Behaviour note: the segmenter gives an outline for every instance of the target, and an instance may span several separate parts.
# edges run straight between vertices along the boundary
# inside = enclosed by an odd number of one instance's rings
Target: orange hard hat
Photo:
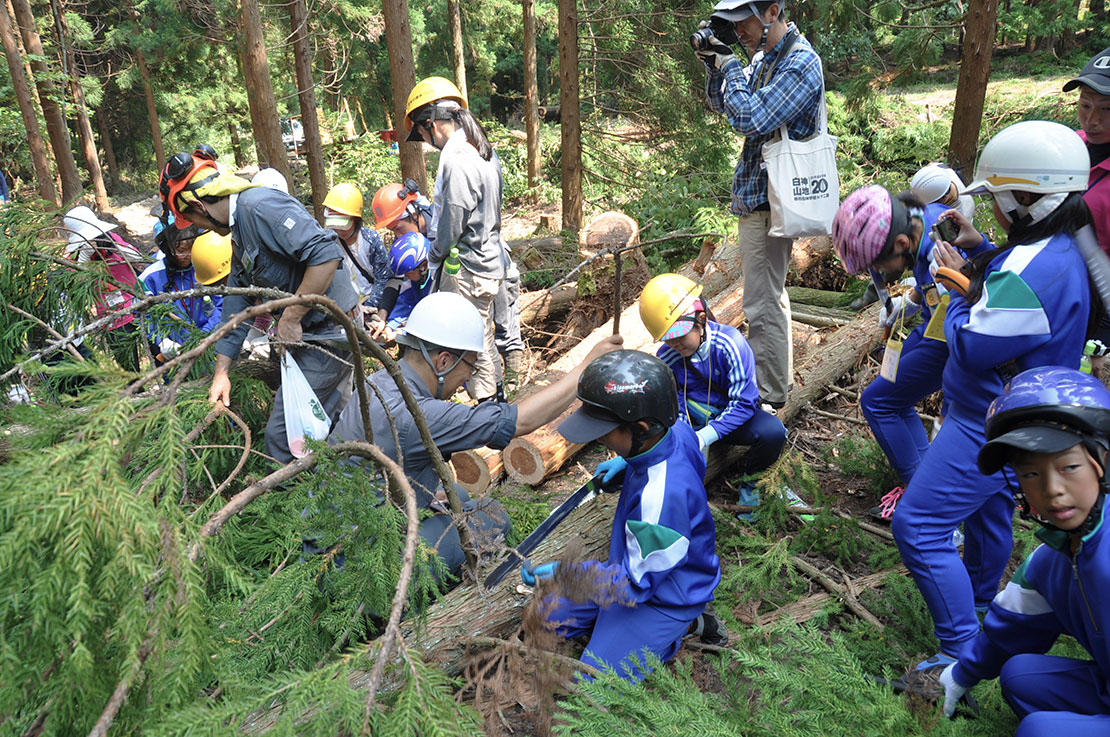
[[[408,181],[404,184],[398,183],[388,184],[378,189],[372,200],[372,210],[376,221],[375,228],[392,228],[401,218],[405,217],[411,204],[416,202],[419,196],[419,189]]]
[[[186,189],[196,189],[212,178],[218,177],[219,173],[214,160],[194,156],[180,151],[167,162],[161,174],[159,190],[163,203],[173,214],[176,227],[183,230],[192,224],[183,216],[177,206],[178,196]],[[211,168],[212,172],[206,176],[198,176],[205,168]]]

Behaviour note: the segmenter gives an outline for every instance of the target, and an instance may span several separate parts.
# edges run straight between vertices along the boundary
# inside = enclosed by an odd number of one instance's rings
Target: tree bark
[[[536,46],[536,26],[534,0],[522,0],[523,22],[524,103],[523,117],[525,124],[527,140],[527,163],[529,196],[532,201],[538,201],[538,188],[541,166],[540,129],[538,103]]]
[[[165,166],[166,158],[163,145],[159,118],[156,105],[151,77],[142,52],[136,48],[135,51],[136,61],[139,68],[144,90],[147,112],[158,171],[161,172]]]
[[[254,135],[267,164],[280,172],[292,186],[292,179],[289,162],[282,139],[282,135],[272,85],[259,8],[256,0],[241,0],[241,20],[244,34],[245,52],[243,60],[248,91],[254,89],[250,101],[252,109],[252,119],[255,125]]]
[[[292,41],[295,60],[299,104],[302,124],[305,133],[306,155],[308,164],[312,194],[314,215],[318,221],[323,222],[323,201],[327,190],[324,169],[322,144],[319,122],[316,111],[315,85],[312,71],[311,52],[309,44],[307,11],[303,0],[290,0],[288,5],[292,32]]]
[[[96,117],[101,143],[104,149],[105,162],[108,168],[110,181],[116,182],[120,182],[120,174],[117,160],[116,159],[108,125],[106,120],[105,107],[102,100],[102,105],[97,111],[95,117]]]
[[[579,109],[578,30],[578,11],[575,0],[558,0],[559,28],[560,108],[561,129],[562,227],[577,233],[582,224],[583,210],[581,144],[581,125]]]
[[[235,118],[235,110],[229,105],[226,115],[226,123],[232,148],[234,161],[237,168],[243,168],[246,164],[246,158],[243,151],[241,140]]]
[[[408,131],[404,129],[405,111],[408,95],[415,84],[415,73],[408,5],[407,0],[383,0],[382,5],[393,98],[394,131],[399,142],[402,176],[413,179],[419,184],[421,191],[427,192],[427,178],[423,156],[423,143],[404,143]]]
[[[991,65],[998,7],[998,0],[971,0],[965,22],[965,36],[960,70],[955,100],[948,155],[948,164],[961,173],[965,181],[970,181],[971,171],[974,164]]]
[[[102,212],[108,211],[110,207],[105,185],[79,74],[76,64],[76,58],[68,39],[67,29],[57,0],[51,0],[59,48],[77,114],[77,125],[79,141],[93,188],[96,208]]]
[[[27,141],[32,157],[39,196],[57,208],[57,195],[37,117],[35,113],[32,95],[26,76],[14,33],[14,29],[6,5],[0,5],[0,40],[3,46],[18,103],[27,135]]]
[[[551,317],[565,312],[571,308],[577,296],[577,282],[571,282],[549,290],[542,290],[522,293],[518,300],[518,305],[521,323],[533,325],[540,324]]]
[[[69,130],[61,107],[56,100],[57,91],[50,77],[50,71],[43,60],[30,60],[31,67],[50,142],[61,183],[62,203],[70,203],[81,195],[82,185],[73,154]],[[12,6],[15,13],[15,20],[20,29],[24,47],[28,54],[46,57],[29,0],[12,0]]]
[[[462,94],[463,98],[468,100],[468,94],[465,64],[465,50],[463,41],[460,0],[447,0],[448,17],[450,29],[455,82]]]
[[[263,143],[257,131],[261,130],[262,124],[259,120],[261,105],[255,98],[256,91],[252,84],[246,84],[246,89],[248,101],[248,116],[250,121],[251,135],[254,145],[257,164],[260,169],[268,166],[268,161]],[[240,78],[246,80],[248,64],[246,60],[247,54],[247,45],[244,35],[240,32],[239,39],[239,54],[237,58]]]

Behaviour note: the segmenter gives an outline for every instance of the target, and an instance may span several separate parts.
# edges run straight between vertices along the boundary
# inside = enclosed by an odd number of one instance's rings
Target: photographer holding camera
[[[785,289],[786,272],[791,254],[792,239],[771,237],[767,176],[762,156],[763,144],[773,139],[781,126],[786,125],[791,139],[807,138],[817,132],[822,108],[823,72],[820,58],[794,24],[784,21],[781,3],[762,0],[720,0],[712,15],[690,39],[696,55],[706,63],[706,98],[711,109],[725,114],[732,127],[745,138],[744,148],[734,174],[730,210],[739,217],[739,240],[744,282],[744,307],[749,323],[748,340],[755,352],[760,400],[776,409],[784,405],[792,376],[792,348],[789,301]],[[729,46],[741,43],[749,50],[751,62],[745,67]]]

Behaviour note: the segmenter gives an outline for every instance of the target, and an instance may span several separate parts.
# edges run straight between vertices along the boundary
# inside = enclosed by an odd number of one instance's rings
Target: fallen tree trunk
[[[823,307],[807,304],[797,304],[791,303],[791,316],[794,321],[817,327],[837,327],[854,322],[857,316],[854,312],[835,308]]]
[[[567,312],[572,306],[577,296],[577,282],[571,282],[549,290],[542,290],[522,293],[518,300],[521,324],[539,324],[554,316]]]
[[[824,307],[846,307],[845,293],[799,286],[789,286],[786,288],[792,307],[797,303]]]
[[[514,439],[502,454],[505,471],[514,481],[524,484],[535,485],[557,470],[584,446],[568,442],[557,431],[558,424],[577,408],[573,405],[555,421],[527,435]],[[610,321],[599,328],[552,364],[540,379],[532,382],[533,387],[551,381],[581,363],[595,343],[612,333]],[[720,323],[738,324],[743,320],[741,284],[738,280],[719,291],[720,297],[711,307]],[[622,312],[622,333],[625,349],[649,349],[655,342],[640,320],[637,303]]]
[[[825,255],[833,249],[832,237],[825,235],[795,239],[793,244],[791,257],[792,265],[798,272],[803,272],[826,256]]]

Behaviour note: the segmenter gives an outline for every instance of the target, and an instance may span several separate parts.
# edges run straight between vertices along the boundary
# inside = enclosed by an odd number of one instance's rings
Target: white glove
[[[953,675],[955,663],[946,667],[939,677],[939,682],[944,688],[945,694],[943,710],[944,715],[949,718],[953,717],[957,705],[968,689],[957,682]]]
[[[716,430],[711,425],[708,425],[696,431],[699,443],[699,448],[704,456],[708,459],[708,454],[709,446],[718,440],[720,436]]]
[[[724,66],[736,58],[731,48],[712,35],[708,39],[708,45],[706,49],[696,50],[694,54],[705,63],[708,68],[723,70]],[[704,28],[708,26],[708,21],[703,21],[699,24],[699,28]]]
[[[168,338],[159,341],[159,352],[163,357],[167,361],[176,356],[180,350],[182,345]]]
[[[880,326],[885,327],[891,326],[898,320],[900,315],[903,322],[919,312],[922,308],[922,305],[910,299],[908,293],[891,298],[892,310],[888,315],[885,305],[881,308],[879,318]]]

